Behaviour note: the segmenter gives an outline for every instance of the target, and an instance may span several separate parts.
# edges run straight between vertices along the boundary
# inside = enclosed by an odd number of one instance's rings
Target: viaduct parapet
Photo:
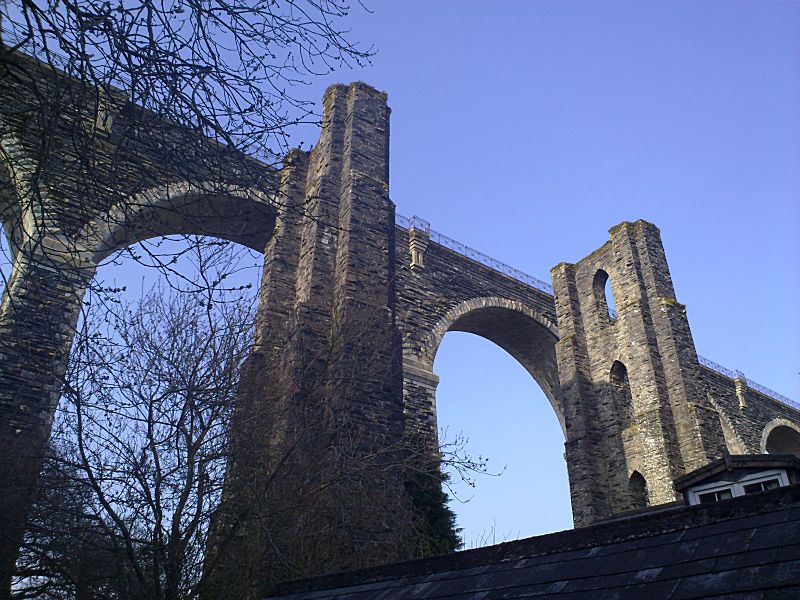
[[[155,117],[121,100],[112,107],[113,127],[80,129],[102,169],[93,172],[95,191],[80,187],[81,151],[71,133],[82,113],[75,108],[51,115],[57,127],[46,132],[31,117],[50,76],[22,58],[0,90],[1,216],[14,260],[0,310],[0,481],[4,482],[0,507],[2,566],[7,573],[14,559],[56,405],[83,294],[99,263],[113,252],[147,238],[176,233],[196,233],[236,241],[264,253],[265,262],[254,348],[245,370],[233,426],[233,455],[228,471],[231,484],[216,525],[221,533],[236,520],[235,551],[250,558],[244,576],[253,584],[230,594],[255,593],[259,582],[281,578],[273,567],[303,539],[307,561],[300,576],[363,566],[413,555],[414,506],[402,471],[409,452],[436,454],[435,354],[446,331],[466,331],[489,339],[510,353],[542,388],[563,428],[575,526],[589,525],[621,511],[675,500],[674,479],[726,453],[800,453],[800,409],[743,377],[697,356],[684,307],[675,296],[658,228],[642,220],[613,226],[608,242],[581,260],[553,267],[552,288],[431,231],[423,220],[398,218],[388,190],[389,114],[386,95],[360,83],[333,86],[324,94],[321,139],[311,152],[291,151],[279,171],[252,161],[248,171],[224,172],[225,153],[215,152],[215,165],[206,164],[208,143],[200,139],[179,148]],[[305,504],[305,484],[331,482],[313,504]],[[610,312],[604,287],[610,279],[617,314]],[[165,145],[172,157],[183,152],[194,160],[163,162]],[[55,138],[44,156],[38,145],[45,135]],[[423,441],[410,450],[408,439]]]

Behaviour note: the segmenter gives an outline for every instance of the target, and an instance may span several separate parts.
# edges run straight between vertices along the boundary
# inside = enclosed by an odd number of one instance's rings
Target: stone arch
[[[619,360],[615,360],[612,364],[608,376],[614,403],[613,404],[615,415],[623,429],[633,424],[635,416],[634,404],[630,386],[627,368],[623,362]]]
[[[445,333],[451,330],[454,323],[463,317],[476,310],[492,308],[500,308],[519,312],[534,320],[551,333],[557,342],[558,336],[557,325],[535,310],[527,306],[522,302],[494,296],[469,299],[459,303],[447,311],[438,321],[426,338],[421,347],[422,356],[429,358],[431,362]]]
[[[46,445],[85,291],[100,261],[117,249],[155,236],[181,233],[207,235],[234,241],[263,253],[275,226],[277,211],[271,199],[258,192],[231,186],[190,184],[173,184],[138,194],[92,220],[84,226],[77,236],[65,235],[55,224],[48,222],[39,201],[46,188],[33,197],[31,173],[35,163],[14,157],[15,189],[24,194],[21,200],[11,198],[21,209],[15,213],[1,215],[6,219],[19,219],[9,226],[20,236],[11,276],[0,307],[4,326],[0,333],[0,345],[4,348],[25,348],[23,360],[6,360],[3,376],[18,383],[0,390],[0,408],[6,417],[0,423],[8,446],[6,454],[12,460],[0,460],[0,480],[17,481],[21,496],[9,509],[8,515],[0,515],[0,529],[9,530],[8,543],[15,545],[22,535],[21,524],[39,471],[41,456]],[[24,465],[14,457],[30,456]],[[20,427],[14,419],[19,419],[26,426]],[[225,218],[229,209],[234,219]]]
[[[0,197],[0,218],[13,258],[24,244],[25,240],[33,238],[35,234],[42,235],[45,228],[45,214],[42,202],[34,202],[33,193],[36,188],[44,199],[48,193],[42,181],[34,185],[36,162],[28,153],[19,139],[7,130],[0,133],[0,156],[3,166],[0,176],[0,184],[9,191],[12,197]]]
[[[628,509],[635,509],[647,507],[649,504],[649,496],[647,483],[645,478],[638,470],[634,470],[631,474],[628,481]]]
[[[776,454],[793,454],[800,457],[800,427],[796,424],[784,418],[776,418],[769,422],[764,429],[762,434],[760,448],[763,453]]]
[[[277,215],[277,204],[274,198],[259,190],[235,185],[212,182],[176,182],[142,191],[115,205],[85,226],[80,235],[91,255],[92,263],[97,264],[116,250],[153,237],[175,234],[195,234],[221,238],[241,244],[262,254],[275,226]]]
[[[610,277],[608,272],[602,268],[598,268],[592,280],[592,289],[598,314],[612,321],[615,320],[616,313],[613,292],[610,285]]]
[[[521,364],[541,388],[554,410],[566,438],[566,430],[555,355],[555,344],[558,339],[558,331],[555,324],[539,312],[522,302],[495,296],[474,298],[463,301],[449,309],[438,321],[425,338],[415,361],[411,352],[406,351],[406,362],[415,362],[425,369],[432,372],[435,355],[444,336],[448,331],[461,331],[475,334],[492,342],[505,350]]]

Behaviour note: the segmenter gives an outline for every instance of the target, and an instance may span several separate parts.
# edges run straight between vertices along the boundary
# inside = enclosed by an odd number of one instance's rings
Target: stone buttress
[[[280,211],[276,232],[267,247],[254,350],[246,367],[232,428],[233,446],[226,495],[216,526],[215,549],[208,567],[218,571],[230,597],[254,595],[278,580],[370,565],[408,556],[404,538],[408,533],[409,504],[403,487],[402,454],[403,415],[394,298],[394,207],[388,195],[388,153],[389,113],[385,95],[364,84],[331,86],[324,96],[322,133],[318,145],[309,153],[294,151],[285,160],[280,191]],[[229,587],[232,581],[242,582],[248,589]]]
[[[619,511],[676,500],[673,479],[704,464],[721,454],[719,423],[702,392],[696,352],[683,305],[676,300],[658,229],[646,221],[624,222],[610,230],[610,242],[575,264],[560,263],[552,270],[554,293],[560,338],[556,347],[567,425],[566,446],[575,524],[586,525]],[[617,314],[610,311],[605,291],[609,279]]]

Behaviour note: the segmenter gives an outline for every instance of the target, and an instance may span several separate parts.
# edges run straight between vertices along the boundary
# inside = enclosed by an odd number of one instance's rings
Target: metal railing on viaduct
[[[548,283],[487,255],[471,247],[432,229],[428,221],[417,216],[407,217],[396,213],[396,224],[405,229],[415,228],[427,232],[431,241],[514,279],[552,296],[553,292],[552,286]],[[793,400],[781,394],[746,377],[741,371],[729,369],[705,357],[698,355],[698,360],[701,365],[714,371],[732,380],[740,379],[746,382],[747,386],[756,391],[800,411],[800,403]],[[612,313],[612,318],[616,318],[616,314]]]

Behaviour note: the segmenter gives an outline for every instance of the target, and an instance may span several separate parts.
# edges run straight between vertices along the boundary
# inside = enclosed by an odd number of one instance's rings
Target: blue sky
[[[685,302],[697,349],[702,354],[788,396],[800,400],[800,236],[800,4],[792,2],[673,2],[371,1],[369,14],[354,4],[351,37],[378,49],[371,68],[337,72],[309,87],[309,97],[320,97],[326,84],[360,79],[387,92],[392,109],[391,195],[400,213],[427,218],[435,229],[546,281],[551,267],[562,261],[574,262],[606,241],[608,228],[623,220],[648,219],[660,227],[679,302]],[[500,478],[480,478],[475,489],[461,489],[470,502],[455,505],[468,545],[571,527],[561,431],[545,398],[523,369],[491,343],[468,334],[448,333],[434,366],[442,379],[437,397],[440,424],[469,435],[471,452],[489,455],[491,469],[506,471]],[[313,144],[316,132],[303,138]]]

